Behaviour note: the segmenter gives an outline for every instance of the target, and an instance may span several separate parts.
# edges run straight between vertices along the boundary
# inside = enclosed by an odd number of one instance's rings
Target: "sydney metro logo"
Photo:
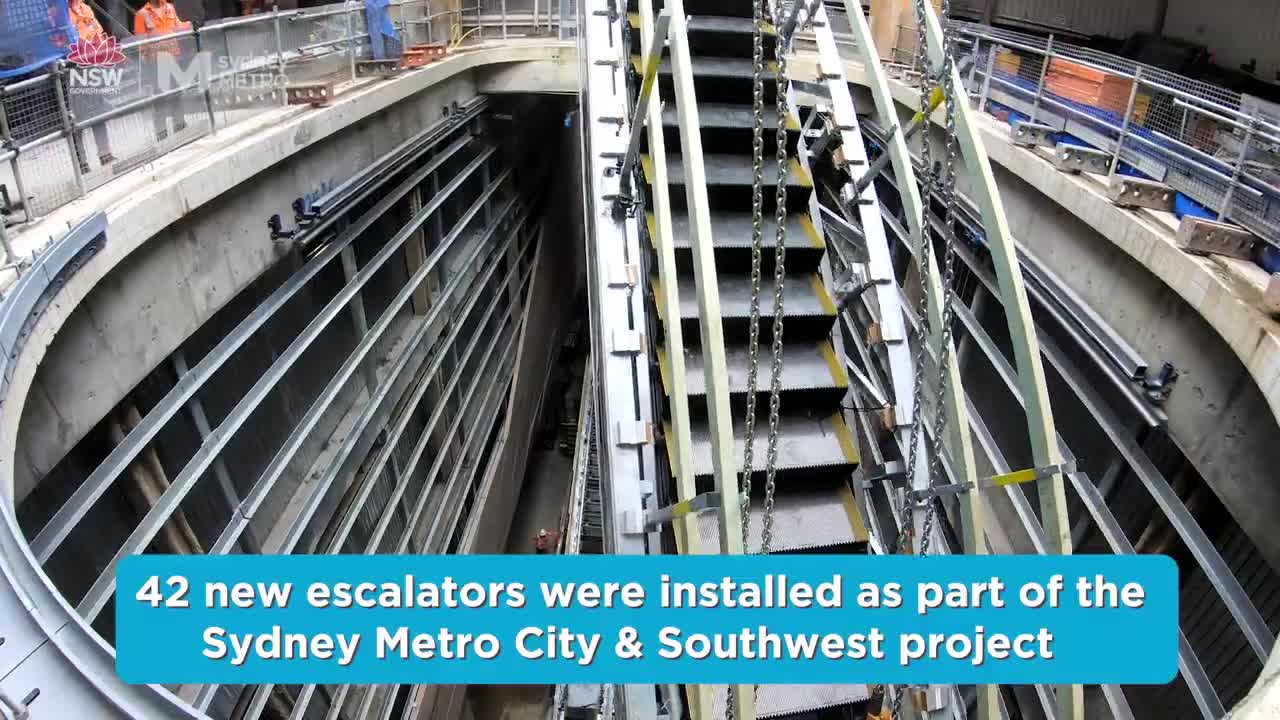
[[[107,36],[98,41],[80,39],[71,45],[67,60],[75,66],[70,69],[70,79],[72,88],[88,92],[110,92],[119,87],[123,79],[123,68],[116,67],[128,60],[121,50],[118,39]]]

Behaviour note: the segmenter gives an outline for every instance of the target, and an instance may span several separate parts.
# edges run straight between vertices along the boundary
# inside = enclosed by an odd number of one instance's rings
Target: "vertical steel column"
[[[62,61],[55,63],[52,72],[57,104],[62,127],[69,149],[73,174],[79,197],[85,195],[86,190],[80,163],[80,154],[68,107],[68,98],[66,82],[64,78],[65,67]],[[87,164],[87,152],[85,156]]]
[[[1048,396],[1041,354],[1017,257],[1017,252],[987,154],[969,104],[955,103],[956,136],[972,181],[973,193],[980,210],[990,252],[1004,306],[1021,389],[1026,402],[1025,409],[1033,460],[1037,468],[1061,465],[1063,461],[1056,439],[1056,428]],[[1055,473],[1036,482],[1043,524],[1050,553],[1071,554],[1071,544],[1063,475]],[[1057,686],[1057,720],[1083,720],[1083,693],[1080,685]],[[944,44],[942,27],[932,6],[925,3],[929,58],[934,65],[941,65]],[[952,67],[953,83],[960,85],[959,71]]]
[[[965,87],[967,96],[970,92],[969,88],[974,84],[976,77],[977,67],[981,57],[981,36],[975,35],[972,58],[972,62],[969,69]]]
[[[1037,122],[1038,112],[1043,95],[1045,79],[1051,62],[1053,58],[1054,35],[1052,33],[1048,35],[1044,60],[1041,68],[1030,115],[1031,122]]]
[[[1122,149],[1132,121],[1136,102],[1136,98],[1142,82],[1143,66],[1138,66],[1135,73],[1124,116],[1121,129],[1113,157],[1110,166],[1108,175],[1109,179],[1115,175],[1121,158]]]
[[[2,217],[0,219],[0,247],[3,251],[5,256],[5,261],[7,264],[18,265],[18,258],[9,240],[7,233],[7,228]]]
[[[1248,121],[1240,151],[1218,214],[1218,221],[1226,220],[1234,195],[1235,191],[1239,184],[1244,165],[1247,160],[1248,150],[1255,132],[1257,123],[1256,117],[1251,115]]]
[[[222,456],[218,456],[213,463],[215,477],[223,496],[233,514],[237,512],[241,501]],[[203,444],[213,432],[202,403],[196,395],[192,394],[185,406]],[[171,357],[171,363],[179,381],[190,371],[183,351],[179,348]],[[246,553],[257,554],[262,552],[261,547],[247,530],[239,537],[239,542]]]
[[[349,307],[357,339],[363,339],[369,330],[362,292],[356,290],[350,302]],[[352,245],[347,245],[341,251],[340,258],[345,283],[349,285],[356,276],[358,271],[356,259]],[[362,371],[364,372],[366,385],[371,395],[378,385],[376,371],[371,363],[362,363]]]

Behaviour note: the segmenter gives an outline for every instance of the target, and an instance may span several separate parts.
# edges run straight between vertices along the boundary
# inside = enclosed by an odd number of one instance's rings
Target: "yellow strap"
[[[1000,487],[1028,482],[1035,480],[1038,476],[1038,472],[1036,468],[1031,468],[993,476],[991,479],[993,485]]]

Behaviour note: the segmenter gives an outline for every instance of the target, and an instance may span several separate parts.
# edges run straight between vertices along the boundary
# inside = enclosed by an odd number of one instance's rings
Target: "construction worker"
[[[85,0],[70,0],[68,8],[70,20],[80,42],[101,43],[108,37],[93,11]],[[80,119],[87,119],[107,111],[110,107],[101,94],[72,94],[68,99],[70,110]],[[100,122],[91,126],[93,136],[101,166],[110,167],[115,161],[110,145],[106,123]],[[83,130],[75,139],[75,147],[81,169],[84,174],[90,171],[84,144]]]
[[[180,19],[170,0],[148,0],[134,15],[134,34],[140,37],[161,37],[191,28],[191,24]],[[144,62],[145,69],[151,80],[149,92],[159,93],[173,88],[162,86],[160,70],[163,62],[170,60],[175,63],[181,59],[182,50],[177,38],[144,44],[140,49]],[[186,127],[183,98],[184,93],[158,100],[153,114],[156,142],[164,141],[169,135],[167,121],[172,118],[174,135],[182,132]]]

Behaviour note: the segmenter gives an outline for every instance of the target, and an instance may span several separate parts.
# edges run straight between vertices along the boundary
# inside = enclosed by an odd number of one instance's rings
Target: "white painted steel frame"
[[[610,353],[606,343],[617,334],[643,333],[646,326],[643,293],[632,287],[611,287],[608,281],[616,271],[642,261],[635,217],[614,218],[610,210],[621,186],[614,159],[625,152],[629,133],[626,83],[617,75],[628,66],[624,37],[627,16],[614,13],[611,0],[584,0],[580,6],[578,45],[580,88],[579,120],[582,139],[583,202],[593,367],[599,423],[595,424],[599,451],[605,552],[612,554],[643,554],[648,551],[646,535],[629,533],[619,522],[627,516],[643,517],[646,501],[652,502],[655,467],[653,444],[619,445],[619,423],[652,428],[654,423],[648,362],[644,358]],[[653,685],[622,685],[616,694],[619,714],[633,719],[657,717],[658,707]]]
[[[701,341],[705,360],[704,371],[715,490],[720,493],[719,522],[720,549],[723,554],[743,554],[744,545],[740,530],[742,522],[734,448],[732,411],[730,407],[727,364],[705,170],[703,163],[700,122],[694,83],[683,0],[668,0],[667,7],[671,13],[670,52],[689,217]],[[755,693],[752,684],[733,685],[733,709],[736,720],[755,720]],[[677,314],[668,316],[671,323],[678,324]]]

